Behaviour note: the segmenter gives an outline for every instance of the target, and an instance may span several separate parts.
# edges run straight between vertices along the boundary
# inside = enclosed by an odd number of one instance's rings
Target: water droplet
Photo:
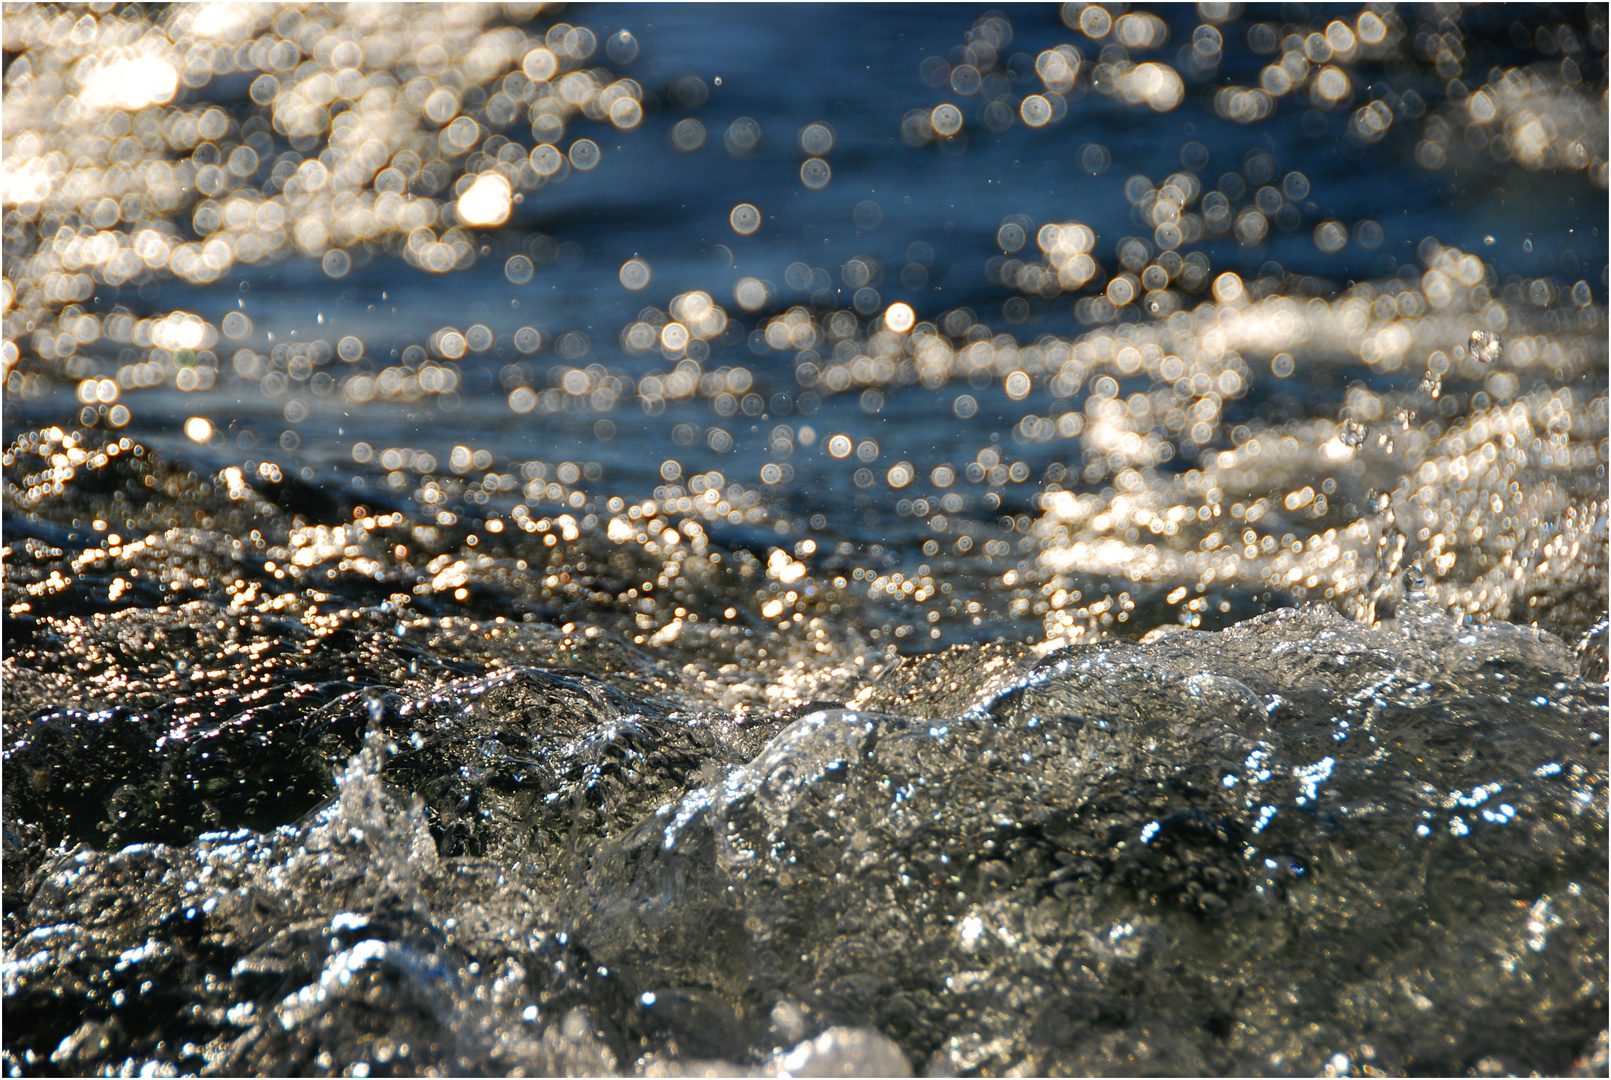
[[[1498,359],[1503,349],[1503,343],[1497,335],[1484,330],[1474,330],[1471,334],[1468,345],[1468,353],[1483,363],[1492,363]]]

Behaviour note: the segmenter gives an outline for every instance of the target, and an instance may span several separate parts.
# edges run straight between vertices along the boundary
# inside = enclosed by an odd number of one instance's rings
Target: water
[[[1598,11],[1167,7],[1117,18],[1094,9],[584,7],[555,13],[517,4],[482,8],[23,10],[6,16],[4,1057],[9,1073],[1327,1073],[1605,1071],[1606,22]]]

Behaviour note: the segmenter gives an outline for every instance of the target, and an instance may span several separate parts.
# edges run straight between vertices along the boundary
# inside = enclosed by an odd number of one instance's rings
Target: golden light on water
[[[1359,575],[1318,573],[1319,560],[1377,557],[1337,516],[1344,494],[1272,466],[1291,452],[1347,477],[1357,465],[1385,480],[1407,461],[1457,490],[1486,474],[1442,410],[1450,400],[1489,420],[1552,461],[1580,452],[1549,441],[1591,424],[1592,402],[1533,394],[1538,377],[1582,369],[1581,347],[1564,331],[1518,331],[1534,317],[1591,318],[1590,282],[1499,281],[1479,253],[1422,244],[1412,277],[1334,290],[1278,269],[1213,266],[1205,240],[1258,247],[1290,235],[1327,257],[1388,250],[1384,226],[1315,212],[1310,179],[1262,149],[1222,162],[1194,140],[1167,176],[1109,174],[1116,154],[1095,139],[1072,145],[1069,166],[1122,187],[1134,236],[1014,212],[998,222],[985,277],[1010,291],[999,315],[939,305],[928,291],[944,263],[925,240],[910,245],[905,264],[852,251],[819,268],[802,258],[781,275],[759,266],[657,296],[648,254],[620,263],[620,286],[643,297],[615,328],[514,328],[496,392],[513,417],[583,417],[607,434],[622,410],[700,402],[715,415],[686,436],[713,453],[733,453],[751,426],[767,451],[746,482],[784,485],[807,455],[843,464],[858,491],[885,489],[957,556],[983,551],[959,523],[1018,485],[1097,487],[1012,525],[1016,583],[1088,563],[1153,578],[1295,580],[1346,594]],[[170,280],[213,285],[245,267],[304,257],[334,280],[389,257],[443,275],[492,259],[517,289],[593,253],[538,236],[516,251],[501,231],[550,186],[614,168],[613,149],[671,102],[666,153],[753,155],[764,145],[759,121],[698,114],[712,87],[696,75],[653,89],[609,69],[637,57],[637,41],[562,23],[544,28],[477,8],[422,9],[401,23],[384,9],[175,8],[160,41],[142,18],[109,11],[57,25],[38,8],[7,13],[20,53],[8,73],[2,198],[11,228],[35,246],[4,278],[6,388],[26,401],[66,386],[83,423],[124,426],[154,390],[253,389],[295,433],[326,397],[362,410],[459,401],[471,361],[494,350],[493,319],[441,327],[400,356],[366,330],[331,327],[329,340],[270,340],[261,316],[91,310],[96,291]],[[1402,55],[1407,15],[1373,10],[1289,33],[1259,22],[1246,30],[1258,78],[1204,89],[1219,116],[1253,126],[1286,107],[1313,110],[1359,147],[1413,132],[1413,167],[1443,172],[1467,154],[1493,155],[1523,172],[1578,171],[1605,188],[1604,107],[1571,63],[1471,71],[1442,36],[1428,62],[1464,88],[1442,105],[1379,89],[1366,67]],[[933,94],[900,119],[900,139],[917,152],[954,155],[1017,124],[1052,138],[1090,92],[1142,113],[1177,109],[1221,64],[1231,27],[1205,4],[1198,27],[1175,41],[1154,15],[1066,6],[1070,42],[1015,55],[1005,16],[981,16],[955,56],[926,58],[919,74]],[[1062,472],[1034,470],[1009,446],[959,446],[942,461],[875,463],[876,443],[817,432],[801,416],[838,396],[874,417],[909,387],[943,394],[946,414],[968,421],[1006,401],[1013,447],[1064,446]],[[1297,388],[1322,356],[1379,376],[1409,370],[1428,399],[1411,407],[1347,390],[1337,417],[1302,425],[1227,419],[1265,377]],[[842,139],[826,121],[774,136],[808,193],[837,185]],[[586,474],[505,468],[531,501],[588,502]],[[1337,538],[1302,550],[1262,530],[1280,514],[1314,521]],[[386,485],[422,484],[440,462],[431,453],[396,446]],[[726,215],[733,251],[762,237],[760,208],[743,201]],[[243,74],[251,104],[238,111],[203,99],[210,78]],[[856,230],[890,229],[897,205],[882,194],[855,202]],[[1088,603],[1051,603],[1056,590],[1025,608],[1102,625]],[[1022,329],[1029,312],[1055,304],[1076,323],[1047,333]],[[739,327],[753,355],[718,352]],[[723,515],[765,513],[725,497]],[[1191,458],[1180,490],[1169,469]]]
[[[512,190],[507,178],[497,174],[488,174],[480,177],[470,186],[460,198],[457,205],[458,215],[465,224],[484,227],[501,225],[508,219],[512,206]]]
[[[93,58],[85,58],[74,71],[81,84],[79,104],[86,109],[114,109],[136,111],[152,106],[162,105],[172,100],[179,86],[179,73],[168,60],[150,56],[127,57],[113,54],[92,62]]]

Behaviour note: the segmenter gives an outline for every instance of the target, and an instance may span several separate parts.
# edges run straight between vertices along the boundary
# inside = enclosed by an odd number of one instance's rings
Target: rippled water
[[[9,1074],[1490,1074],[1606,1071],[1607,35],[1604,12],[1525,8],[1035,8],[178,6],[155,12],[104,5],[7,10],[4,34],[4,1061]]]

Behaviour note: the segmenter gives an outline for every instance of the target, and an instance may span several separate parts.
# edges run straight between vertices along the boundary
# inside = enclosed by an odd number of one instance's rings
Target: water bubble
[[[595,167],[600,162],[601,152],[599,146],[591,139],[580,139],[571,145],[569,152],[569,160],[572,166],[580,171],[588,171]]]
[[[1081,167],[1091,175],[1096,176],[1105,173],[1111,164],[1111,155],[1105,146],[1098,144],[1089,144],[1080,151]]]
[[[965,420],[970,419],[978,412],[978,403],[972,395],[962,394],[956,398],[953,404],[953,412],[959,418]]]
[[[423,109],[426,118],[438,125],[445,125],[457,115],[460,103],[458,95],[452,88],[443,87],[436,90],[427,97]]]
[[[881,224],[883,215],[879,204],[871,200],[864,200],[857,203],[853,210],[853,220],[857,227],[864,231],[870,231],[877,228]]]
[[[524,354],[530,354],[536,352],[541,343],[541,334],[537,329],[529,326],[523,326],[516,330],[513,336],[513,341],[516,349]]]
[[[1239,275],[1231,272],[1220,274],[1213,282],[1212,289],[1215,300],[1222,304],[1230,304],[1238,301],[1244,297],[1244,287]]]
[[[1443,146],[1435,141],[1428,139],[1418,143],[1415,153],[1416,160],[1423,167],[1432,171],[1440,169],[1445,162],[1446,156]],[[1530,251],[1530,243],[1524,244],[1524,248]]]
[[[673,82],[670,88],[671,97],[676,105],[683,109],[691,110],[703,107],[709,99],[709,89],[701,78],[691,74],[680,77]]]
[[[1295,369],[1294,359],[1289,353],[1281,352],[1271,359],[1272,374],[1279,378],[1288,378]]]
[[[953,91],[964,96],[970,96],[979,92],[982,84],[982,78],[978,69],[969,64],[962,64],[952,70],[950,78],[950,86]]]
[[[1094,40],[1104,37],[1108,34],[1113,24],[1112,16],[1097,4],[1079,5],[1070,3],[1064,5],[1064,21],[1072,28],[1076,28]],[[1077,9],[1076,21],[1071,23],[1068,18],[1070,8]]]
[[[555,146],[545,143],[534,148],[530,155],[530,162],[535,172],[540,176],[547,177],[556,174],[565,165],[565,159]]]
[[[635,60],[639,52],[639,45],[637,39],[628,31],[623,29],[610,36],[607,40],[605,46],[607,55],[612,62],[622,65],[629,64]]]
[[[545,82],[558,72],[558,59],[552,51],[545,47],[540,46],[527,53],[522,62],[522,70],[527,77],[535,82]]]
[[[1008,221],[998,229],[997,238],[998,244],[1004,252],[1013,253],[1019,251],[1024,245],[1027,239],[1027,233],[1023,226],[1015,222]]]
[[[1052,105],[1048,99],[1040,95],[1030,95],[1024,99],[1020,106],[1020,116],[1026,125],[1036,128],[1044,126],[1051,121],[1053,112]]]
[[[344,277],[349,271],[351,267],[351,259],[345,250],[337,248],[329,251],[324,255],[321,264],[324,273],[329,277],[338,279]]]
[[[1368,436],[1368,430],[1365,425],[1354,419],[1350,418],[1344,420],[1337,436],[1338,442],[1347,447],[1356,448],[1363,444]]]
[[[784,281],[789,287],[798,291],[803,291],[809,289],[812,283],[812,268],[804,262],[792,262],[785,270]]]
[[[342,336],[337,345],[337,355],[345,362],[355,362],[363,356],[364,348],[362,341],[354,335]]]
[[[808,189],[819,190],[827,186],[831,179],[831,169],[827,162],[818,157],[809,159],[801,165],[800,174],[802,182]]]
[[[853,444],[850,438],[842,434],[836,434],[828,439],[826,445],[827,452],[836,459],[846,458],[852,452]]]
[[[451,360],[455,360],[463,356],[467,348],[467,343],[464,335],[455,330],[450,329],[439,334],[436,340],[436,349],[441,356]]]
[[[724,136],[724,142],[730,154],[738,157],[753,151],[760,141],[762,133],[759,123],[750,117],[739,117],[729,126]]]
[[[1325,221],[1316,227],[1313,234],[1314,245],[1323,253],[1334,254],[1340,251],[1348,244],[1347,228],[1337,221]]]
[[[885,325],[890,329],[902,334],[911,329],[915,322],[915,314],[912,308],[904,303],[894,303],[886,310],[884,316]]]
[[[686,153],[691,153],[703,147],[707,136],[705,127],[698,119],[686,118],[673,125],[670,132],[670,141],[677,150]]]
[[[1121,44],[1128,49],[1148,49],[1160,47],[1168,41],[1167,25],[1155,15],[1141,12],[1134,12],[1120,16],[1114,25],[1115,35]]]
[[[442,131],[439,142],[444,152],[450,155],[466,154],[481,137],[481,130],[476,121],[466,116],[460,116],[455,119]]]
[[[759,211],[754,205],[747,203],[741,203],[734,207],[730,214],[730,224],[734,231],[742,235],[750,235],[757,231],[761,224],[761,215]]]
[[[1369,250],[1373,250],[1381,245],[1384,239],[1384,231],[1381,225],[1373,220],[1367,219],[1358,223],[1355,228],[1355,237],[1360,246]]]
[[[238,311],[231,311],[224,316],[221,322],[221,329],[225,337],[234,340],[240,340],[250,335],[252,331],[252,322],[245,314]]]
[[[465,333],[465,340],[469,350],[475,352],[483,352],[492,346],[494,339],[492,330],[483,324],[474,324]]]
[[[807,125],[800,133],[799,142],[802,149],[811,157],[820,157],[828,153],[833,147],[835,140],[832,130],[828,125],[818,122]]]
[[[642,120],[643,112],[641,104],[633,98],[622,96],[611,103],[609,110],[609,116],[612,123],[618,128],[624,130],[635,128]]]
[[[230,154],[227,165],[229,172],[241,179],[249,178],[256,172],[260,164],[259,157],[255,150],[249,146],[238,146]]]
[[[566,55],[577,60],[585,60],[592,56],[597,46],[596,36],[587,27],[574,27],[565,34],[563,40],[563,47]]]
[[[590,349],[590,341],[587,335],[580,331],[574,330],[561,335],[557,345],[559,354],[563,359],[574,362],[579,361],[587,355]]]
[[[1237,216],[1234,229],[1238,241],[1245,245],[1255,246],[1261,243],[1268,233],[1269,226],[1268,219],[1263,213],[1253,207],[1246,207]]]
[[[524,285],[534,277],[534,266],[531,260],[524,255],[515,255],[506,261],[504,272],[506,279],[516,285]]]
[[[650,282],[652,275],[651,269],[647,261],[641,258],[633,258],[624,263],[620,269],[619,276],[622,285],[630,291],[639,291],[646,287]]]
[[[961,111],[955,106],[947,103],[936,107],[930,114],[930,122],[934,130],[940,135],[949,137],[961,130],[963,123],[963,117]]]
[[[249,89],[249,95],[255,104],[268,105],[272,103],[279,91],[279,83],[276,77],[265,73],[253,81]]]
[[[1311,188],[1309,180],[1303,173],[1294,171],[1287,174],[1282,183],[1282,190],[1286,197],[1296,202],[1307,198]]]
[[[1339,104],[1351,93],[1352,88],[1350,79],[1340,68],[1328,65],[1321,70],[1312,83],[1312,98],[1317,107],[1329,108]]]
[[[768,299],[768,291],[766,285],[757,278],[747,276],[739,280],[734,287],[734,299],[743,310],[754,312],[764,307]]]
[[[204,444],[211,438],[213,431],[210,421],[201,417],[190,417],[184,424],[185,435],[194,442]]]

